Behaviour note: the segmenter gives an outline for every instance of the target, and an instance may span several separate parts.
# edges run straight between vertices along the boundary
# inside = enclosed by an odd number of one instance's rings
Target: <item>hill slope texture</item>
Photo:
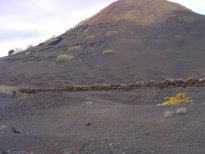
[[[53,38],[23,52],[0,59],[0,73],[1,83],[11,85],[23,87],[56,87],[68,85],[85,85],[103,83],[126,83],[138,81],[151,80],[157,81],[165,79],[192,78],[203,78],[205,75],[204,56],[205,42],[205,17],[194,12],[178,4],[169,2],[165,0],[119,0],[106,8],[96,15],[78,25],[78,26],[55,38]]]

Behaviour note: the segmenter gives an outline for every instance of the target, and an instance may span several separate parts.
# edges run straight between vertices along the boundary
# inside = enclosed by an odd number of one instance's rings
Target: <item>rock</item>
[[[91,126],[91,123],[86,123],[85,126]]]
[[[21,132],[16,130],[15,128],[12,128],[12,132],[17,134],[21,134]]]
[[[17,97],[17,92],[16,91],[12,91],[12,97],[15,98]]]
[[[5,125],[1,125],[0,123],[0,134],[3,134],[3,130],[5,129]]]

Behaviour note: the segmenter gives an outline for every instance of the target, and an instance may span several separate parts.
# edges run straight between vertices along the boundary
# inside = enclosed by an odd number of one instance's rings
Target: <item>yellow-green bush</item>
[[[86,36],[85,39],[94,39],[95,37],[95,35],[89,35],[91,36]]]
[[[101,52],[103,53],[101,54],[106,55],[111,55],[115,53],[115,51],[113,50],[108,49]]]
[[[9,95],[13,95],[13,92],[17,92],[15,93],[16,97],[22,98],[26,98],[27,94],[21,93],[17,87],[5,85],[0,85],[0,93],[3,93]]]
[[[187,95],[189,94],[183,93],[179,93],[174,97],[166,97],[165,100],[161,105],[174,105],[185,104],[189,104],[193,103],[193,101],[191,97],[189,96]]]
[[[33,52],[28,51],[26,52],[25,53],[26,57],[27,56],[31,54]]]
[[[49,45],[53,43],[53,42],[57,40],[58,39],[54,37],[56,36],[53,36],[51,37],[44,42],[44,45]]]
[[[110,36],[114,36],[119,34],[119,32],[117,31],[109,31],[105,33],[106,34],[104,35],[109,37]]]
[[[58,63],[72,60],[74,59],[74,56],[65,54],[61,55],[60,55],[56,57],[56,62]]]
[[[68,48],[68,52],[69,51],[73,52],[71,51],[77,51],[82,49],[80,45],[74,45],[76,46],[72,46]]]
[[[0,92],[3,93],[10,95],[11,95],[13,91],[17,91],[18,89],[18,88],[11,86],[4,85],[0,85]]]

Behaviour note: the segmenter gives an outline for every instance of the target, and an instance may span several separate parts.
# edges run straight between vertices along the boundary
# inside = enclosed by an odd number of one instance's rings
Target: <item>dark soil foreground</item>
[[[153,90],[141,90],[125,92],[92,92],[70,93],[58,94],[40,93],[31,95],[24,99],[12,98],[9,95],[0,94],[0,124],[6,126],[0,137],[0,152],[6,154],[28,154],[32,153],[37,154],[101,154],[205,154],[205,109],[205,98],[204,94],[205,88],[190,88],[188,89],[175,89]],[[189,105],[175,106],[156,106],[163,101],[164,96],[172,96],[181,91],[190,94],[194,100],[194,104]],[[164,110],[174,111],[183,106],[185,106],[188,112],[180,115],[175,114],[169,118],[164,117]]]

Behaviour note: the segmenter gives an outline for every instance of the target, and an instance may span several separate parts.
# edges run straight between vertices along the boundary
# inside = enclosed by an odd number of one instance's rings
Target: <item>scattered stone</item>
[[[3,134],[3,132],[6,126],[5,125],[1,125],[0,123],[0,134]]]
[[[151,133],[146,133],[146,136],[149,136],[150,134]]]
[[[17,92],[16,91],[12,91],[12,97],[15,98],[17,97]]]
[[[85,126],[87,126],[87,127],[92,125],[90,124],[92,123],[86,123]]]
[[[4,151],[3,150],[2,154],[35,154],[31,152],[21,151],[17,151],[13,149],[10,150]]]
[[[139,89],[145,88],[154,89],[176,88],[183,87],[183,88],[194,87],[205,87],[205,80],[198,79],[180,80],[165,80],[157,82],[152,81],[148,81],[136,82],[125,84],[93,84],[89,85],[71,86],[67,86],[59,88],[41,89],[20,89],[19,91],[22,93],[33,94],[43,92],[59,93],[62,92],[73,92],[92,91],[112,91],[116,90],[125,91]]]
[[[16,130],[15,128],[12,128],[12,132],[17,134],[21,134],[21,132]]]

